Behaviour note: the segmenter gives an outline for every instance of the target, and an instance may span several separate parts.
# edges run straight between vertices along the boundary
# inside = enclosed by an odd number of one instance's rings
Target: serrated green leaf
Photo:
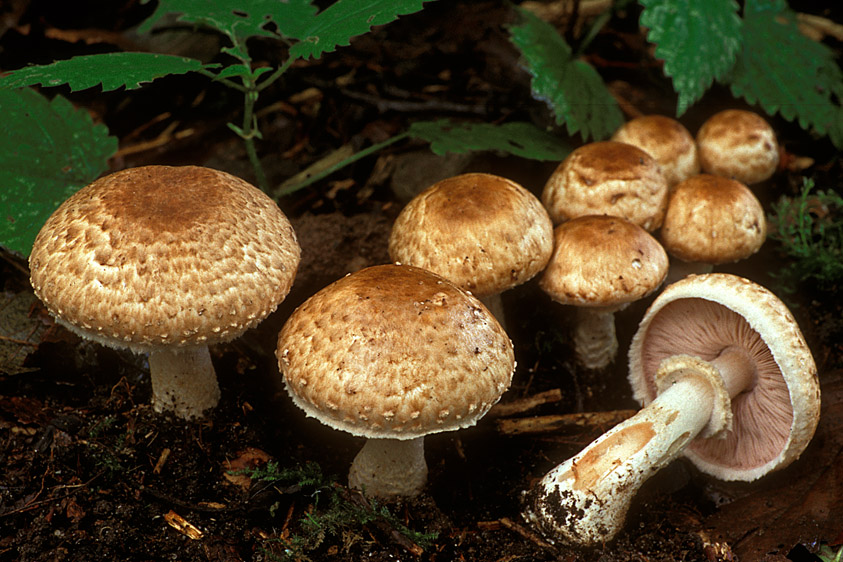
[[[69,101],[59,96],[50,101],[31,89],[0,90],[0,110],[4,116],[0,123],[0,214],[0,244],[27,257],[37,233],[48,217],[60,203],[81,187],[89,183],[107,169],[107,159],[117,151],[117,139],[109,136],[105,125],[95,125],[86,111],[75,109]]]
[[[843,93],[843,76],[832,51],[820,43],[811,40],[799,33],[794,14],[783,1],[769,1],[747,0],[744,9],[744,34],[743,45],[734,67],[726,80],[735,96],[742,97],[752,104],[759,104],[770,115],[779,113],[787,120],[797,120],[802,128],[814,130],[821,134],[828,134],[835,146],[843,149],[843,108],[840,104]]]
[[[188,58],[169,55],[135,52],[117,52],[110,53],[80,56],[46,65],[25,67],[11,72],[0,79],[0,88],[15,88],[40,84],[49,87],[67,84],[73,92],[101,85],[104,92],[123,87],[130,89],[137,89],[143,84],[171,74],[182,74],[206,68],[212,68],[218,65],[203,65],[200,61]]]
[[[623,115],[596,70],[585,62],[574,59],[570,48],[561,36],[552,26],[526,10],[519,8],[522,23],[509,27],[510,37],[514,45],[520,50],[528,71],[533,76],[531,85],[533,96],[546,102],[554,112],[557,124],[565,123],[569,134],[579,133],[585,138],[603,139],[611,135],[623,122]]]
[[[338,47],[348,45],[352,37],[367,33],[374,26],[390,23],[400,16],[416,12],[422,9],[425,0],[339,0],[318,14],[310,26],[305,30],[300,42],[291,47],[290,56],[298,58],[320,57],[323,53],[332,51]]]
[[[409,135],[429,142],[434,153],[441,155],[449,152],[458,153],[480,150],[498,150],[529,159],[553,161],[560,161],[566,157],[572,149],[569,145],[557,137],[542,130],[530,123],[522,122],[515,122],[498,125],[483,123],[459,123],[445,119],[428,122],[417,122],[411,125],[408,131]]]
[[[242,60],[249,60],[248,54],[244,51],[247,38],[259,36],[274,37],[282,36],[292,39],[302,39],[307,37],[306,30],[314,24],[317,8],[311,4],[311,0],[251,0],[247,3],[240,0],[160,0],[154,13],[141,24],[139,31],[143,33],[149,32],[166,14],[177,14],[177,21],[193,24],[203,25],[217,30],[229,37],[233,44],[231,53]],[[278,33],[267,28],[269,23],[274,23]]]
[[[672,78],[674,88],[678,95],[677,116],[682,115],[690,105],[699,100],[715,79],[721,78],[732,66],[741,43],[741,21],[738,15],[739,5],[733,0],[639,0],[644,8],[640,17],[640,24],[648,29],[648,40],[656,45],[655,56],[664,61],[664,73]]]

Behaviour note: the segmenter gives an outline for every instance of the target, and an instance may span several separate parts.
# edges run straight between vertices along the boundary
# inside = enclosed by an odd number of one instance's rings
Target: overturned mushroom
[[[328,426],[368,439],[352,464],[349,476],[350,487],[363,489],[366,495],[387,498],[419,495],[427,480],[423,441],[425,435],[473,426],[510,386],[515,364],[512,344],[498,322],[476,298],[434,273],[407,265],[382,265],[367,268],[342,278],[313,295],[291,315],[279,335],[277,356],[287,389],[296,405]]]
[[[621,528],[630,504],[642,483],[681,454],[704,472],[724,480],[752,481],[797,459],[814,434],[819,416],[820,393],[814,360],[792,315],[775,295],[750,281],[732,275],[715,273],[691,276],[667,287],[648,309],[630,347],[630,380],[636,397],[644,408],[591,443],[580,453],[551,470],[528,495],[526,517],[551,539],[588,546],[611,540]]]

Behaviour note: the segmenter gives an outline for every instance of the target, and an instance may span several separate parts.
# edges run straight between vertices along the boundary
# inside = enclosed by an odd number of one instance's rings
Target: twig
[[[394,542],[405,549],[412,554],[418,557],[423,555],[424,549],[392,526],[389,522],[382,518],[373,520],[373,524],[388,535]],[[350,490],[341,486],[337,486],[338,493],[347,501],[369,510],[374,510],[369,500],[358,491],[354,490]]]
[[[561,389],[556,388],[529,396],[504,403],[499,403],[492,407],[487,414],[487,416],[498,417],[510,416],[523,413],[544,404],[561,401],[562,397]]]
[[[542,548],[553,548],[553,546],[541,538],[539,535],[527,528],[506,517],[499,518],[501,524],[510,530],[513,531]]]
[[[498,432],[509,435],[545,433],[591,427],[599,427],[612,426],[635,415],[636,410],[612,410],[614,411],[577,413],[510,419],[501,419],[496,422]]]

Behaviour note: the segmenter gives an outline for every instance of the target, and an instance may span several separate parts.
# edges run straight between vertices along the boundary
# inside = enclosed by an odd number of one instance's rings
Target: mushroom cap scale
[[[648,309],[632,341],[629,352],[630,380],[636,399],[644,406],[657,396],[656,384],[653,378],[662,360],[678,354],[691,355],[710,362],[726,349],[741,347],[756,367],[755,384],[732,399],[733,426],[724,436],[697,439],[683,452],[699,469],[721,479],[751,481],[771,471],[788,465],[800,455],[813,435],[819,418],[820,396],[816,367],[812,356],[792,314],[772,292],[745,279],[730,274],[714,273],[690,276],[665,288]]]
[[[641,299],[657,289],[665,279],[668,269],[668,257],[662,246],[643,228],[619,217],[594,215],[575,218],[556,227],[554,234],[554,252],[539,282],[541,288],[558,303],[582,306],[614,307]]]
[[[649,154],[656,160],[669,186],[675,185],[681,181],[699,173],[700,166],[696,142],[690,132],[677,120],[663,115],[646,115],[629,120],[615,132],[610,140],[629,144],[640,148]]]
[[[509,387],[515,365],[512,344],[498,322],[477,299],[436,274],[410,265],[372,266],[342,278],[313,295],[290,316],[279,335],[277,356],[288,392],[298,406],[330,427],[368,438],[411,439],[433,433],[473,426]]]
[[[732,262],[747,258],[759,250],[766,238],[767,230],[766,218],[762,205],[749,188],[737,181],[725,177],[708,174],[701,174],[687,179],[676,186],[670,197],[667,210],[660,234],[663,245],[670,254],[684,261],[717,264]]]
[[[779,161],[779,152],[775,132],[763,117],[750,111],[731,109],[716,113],[704,122],[697,134],[696,138],[701,168],[704,172],[732,178],[749,185],[761,182],[771,177],[777,168]]]
[[[411,200],[396,218],[389,240],[389,254],[393,261],[426,269],[442,276],[480,298],[496,294],[528,281],[544,268],[552,250],[552,222],[537,197],[515,182],[496,175],[481,173],[468,173],[445,179],[427,188]]]
[[[541,196],[541,200],[555,224],[580,216],[606,214],[625,218],[651,232],[661,225],[667,203],[668,185],[655,159],[643,150],[629,144],[611,141],[589,143],[577,148],[562,161],[546,182]]]
[[[30,258],[31,281],[36,294],[59,321],[82,336],[112,347],[126,347],[138,352],[148,352],[163,346],[195,347],[233,339],[271,313],[290,291],[301,254],[292,226],[274,202],[254,186],[230,174],[202,167],[147,166],[123,170],[103,177],[75,193],[51,215],[36,238]]]

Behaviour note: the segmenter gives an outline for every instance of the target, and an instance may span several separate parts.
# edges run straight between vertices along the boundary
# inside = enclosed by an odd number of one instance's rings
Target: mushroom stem
[[[153,407],[156,412],[172,411],[176,416],[185,419],[202,417],[203,413],[217,405],[220,397],[220,390],[207,346],[185,347],[175,351],[167,350],[149,352],[149,362],[153,395],[152,400]]]
[[[660,392],[654,400],[635,415],[608,431],[575,456],[550,471],[530,493],[525,517],[551,539],[587,546],[611,540],[621,527],[631,503],[641,485],[650,477],[677,457],[691,441],[699,435],[717,434],[730,423],[730,401],[717,367],[700,359],[687,356],[674,356],[663,361],[655,375]],[[737,357],[730,353],[721,363],[727,363]]]
[[[598,370],[608,366],[615,358],[618,348],[614,314],[618,307],[577,307],[577,317],[574,335],[574,345],[579,363],[587,369]]]
[[[500,293],[496,293],[477,298],[481,301],[481,302],[492,314],[505,330],[507,327],[505,321],[505,313],[502,298]]]
[[[426,484],[428,471],[424,456],[424,437],[405,440],[369,438],[353,461],[349,473],[349,487],[362,490],[367,497],[389,498],[397,496],[412,497],[418,495]]]

